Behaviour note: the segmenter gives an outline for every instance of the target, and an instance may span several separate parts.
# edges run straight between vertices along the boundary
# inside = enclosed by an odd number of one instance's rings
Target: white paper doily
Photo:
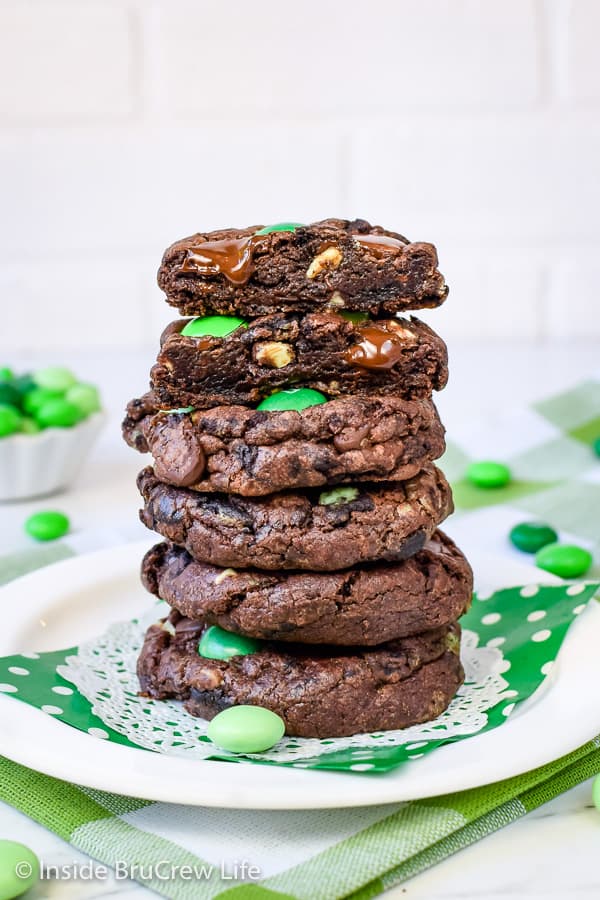
[[[207,721],[190,716],[178,701],[153,701],[138,695],[136,664],[146,629],[158,617],[156,608],[147,620],[113,624],[104,634],[80,647],[77,656],[68,657],[64,665],[58,668],[58,673],[76,686],[80,693],[91,702],[94,713],[109,726],[143,748],[163,753],[203,758],[209,757],[215,748],[206,737]],[[476,733],[487,724],[486,711],[499,702],[505,694],[508,685],[501,672],[507,670],[499,648],[478,647],[478,636],[472,631],[462,630],[461,657],[466,673],[465,682],[446,711],[433,721],[406,729],[325,740],[284,737],[272,750],[254,756],[261,759],[285,762],[307,759],[336,751],[407,745]]]

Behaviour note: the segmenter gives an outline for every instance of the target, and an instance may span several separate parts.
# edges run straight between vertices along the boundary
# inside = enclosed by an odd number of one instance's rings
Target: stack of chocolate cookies
[[[307,226],[291,223],[197,234],[167,249],[158,276],[168,301],[187,317],[166,327],[148,393],[129,404],[123,432],[127,443],[154,459],[137,480],[143,498],[142,521],[165,539],[146,554],[141,573],[146,588],[172,606],[168,618],[150,627],[138,663],[141,690],[152,698],[181,698],[190,714],[208,718],[234,704],[265,706],[283,717],[288,735],[326,737],[401,728],[437,717],[446,707],[464,679],[459,657],[460,631],[457,621],[470,604],[473,574],[461,551],[437,528],[453,509],[450,487],[434,462],[444,452],[444,431],[431,397],[448,380],[445,343],[422,321],[398,316],[408,310],[438,306],[448,294],[434,247],[360,221],[330,219]]]

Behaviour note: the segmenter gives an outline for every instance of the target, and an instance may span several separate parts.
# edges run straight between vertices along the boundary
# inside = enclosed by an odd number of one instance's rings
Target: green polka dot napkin
[[[369,898],[406,879],[514,820],[600,771],[600,738],[561,759],[529,773],[491,786],[417,802],[362,809],[289,812],[262,812],[201,809],[141,801],[69,785],[0,758],[0,798],[18,808],[100,862],[113,866],[168,898],[197,898],[231,897],[239,900]],[[576,541],[600,558],[600,462],[589,445],[600,433],[600,382],[591,382],[504,418],[497,416],[454,433],[442,465],[455,486],[457,513],[448,530],[460,543],[529,561],[507,545],[506,532],[519,520],[537,518],[551,522],[563,540]],[[488,727],[497,727],[543,681],[569,625],[594,592],[596,586],[577,584],[551,587],[511,589],[476,599],[464,623],[487,647],[500,647],[508,665],[503,674],[508,685],[500,701],[488,711]],[[22,693],[22,699],[102,739],[128,741],[92,713],[90,706],[55,669],[69,650],[49,660],[51,654],[0,661],[0,682],[7,693]],[[461,478],[468,461],[487,458],[507,461],[516,476],[510,486],[492,492],[475,489]],[[0,582],[70,554],[67,543],[0,560]],[[404,748],[393,747],[369,756],[370,777],[394,765],[412,765]],[[38,664],[48,664],[47,678],[37,678]],[[335,755],[329,754],[328,767],[336,768]],[[436,740],[430,740],[424,752],[435,750]],[[348,768],[348,759],[339,759],[339,768]],[[319,768],[325,756],[312,761]],[[600,575],[597,566],[588,577]]]

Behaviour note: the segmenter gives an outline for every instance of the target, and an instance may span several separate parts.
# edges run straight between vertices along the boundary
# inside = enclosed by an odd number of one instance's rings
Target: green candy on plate
[[[3,382],[7,381],[11,381],[15,378],[13,370],[8,367],[0,367],[0,381]]]
[[[0,404],[0,437],[6,437],[20,431],[22,422],[22,418],[18,409],[13,406],[5,404]]]
[[[301,388],[297,389],[289,389],[276,392],[265,398],[257,407],[258,410],[272,411],[291,410],[300,411],[311,406],[327,402],[327,398],[318,391],[306,388]]]
[[[30,848],[18,842],[7,840],[0,840],[0,900],[12,900],[25,894],[38,882],[40,875],[40,864],[38,858]]]
[[[505,464],[493,461],[478,461],[470,464],[466,471],[466,477],[471,483],[477,487],[485,489],[495,489],[504,487],[511,482],[511,473],[509,468]]]
[[[568,579],[576,578],[585,574],[592,565],[593,559],[590,552],[576,545],[555,543],[544,546],[536,555],[535,562],[537,567],[563,578]]]
[[[265,235],[276,232],[294,232],[299,228],[304,227],[303,223],[283,222],[266,226],[254,233],[257,235]]]
[[[213,316],[201,317],[193,319],[186,324],[180,333],[184,336],[197,337],[207,336],[224,337],[235,331],[240,327],[247,327],[247,321],[243,318],[231,316],[221,316],[215,315]]]
[[[210,722],[207,729],[207,736],[217,745],[226,750],[237,753],[255,753],[264,751],[274,746],[283,736],[285,732],[285,724],[282,718],[270,710],[259,706],[241,705],[230,707],[217,714]]]
[[[226,631],[218,626],[210,626],[202,635],[198,647],[198,654],[204,658],[226,660],[236,656],[249,655],[258,651],[261,646],[260,641]]]
[[[63,395],[59,392],[45,388],[35,387],[23,395],[22,405],[25,412],[34,417],[37,415],[38,410],[48,402],[57,399],[62,399]]]
[[[67,367],[54,366],[41,369],[33,373],[33,379],[39,387],[58,392],[64,392],[77,383],[77,378]]]
[[[41,541],[48,541],[57,539],[68,533],[70,528],[70,522],[68,517],[62,512],[51,510],[46,510],[35,513],[28,517],[24,524],[24,528],[27,534],[36,540]]]
[[[0,404],[13,406],[17,408],[21,407],[21,396],[19,391],[10,383],[0,382]]]
[[[513,527],[509,535],[510,540],[515,547],[524,552],[531,553],[537,553],[540,549],[548,544],[558,542],[558,533],[550,526],[541,522],[522,522]]]

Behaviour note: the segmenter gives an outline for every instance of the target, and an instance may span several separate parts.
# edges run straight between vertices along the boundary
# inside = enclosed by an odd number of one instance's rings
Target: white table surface
[[[509,895],[512,900],[565,900],[597,899],[600,894],[600,872],[595,865],[600,837],[600,814],[592,807],[589,781],[385,895],[390,898],[412,898],[416,900],[493,900]],[[0,361],[20,369],[43,364],[70,364],[81,378],[100,383],[110,420],[77,484],[51,503],[70,514],[79,548],[95,549],[148,535],[137,519],[139,500],[134,480],[143,460],[121,442],[118,427],[125,400],[144,391],[153,354],[151,349],[128,354],[70,355],[69,359],[7,358]],[[475,417],[486,418],[500,408],[526,404],[546,394],[553,393],[600,371],[600,357],[597,344],[574,343],[539,346],[499,343],[475,346],[451,345],[451,383],[438,399],[439,411],[451,435],[453,424]],[[0,804],[0,838],[19,840],[31,847],[47,866],[85,862],[85,857],[54,835],[5,804]],[[139,898],[154,894],[135,884],[110,879],[99,882],[44,881],[27,896],[32,899],[87,900],[98,897]],[[0,506],[0,536],[3,554],[31,546],[21,527],[26,516],[41,506],[39,501]]]

